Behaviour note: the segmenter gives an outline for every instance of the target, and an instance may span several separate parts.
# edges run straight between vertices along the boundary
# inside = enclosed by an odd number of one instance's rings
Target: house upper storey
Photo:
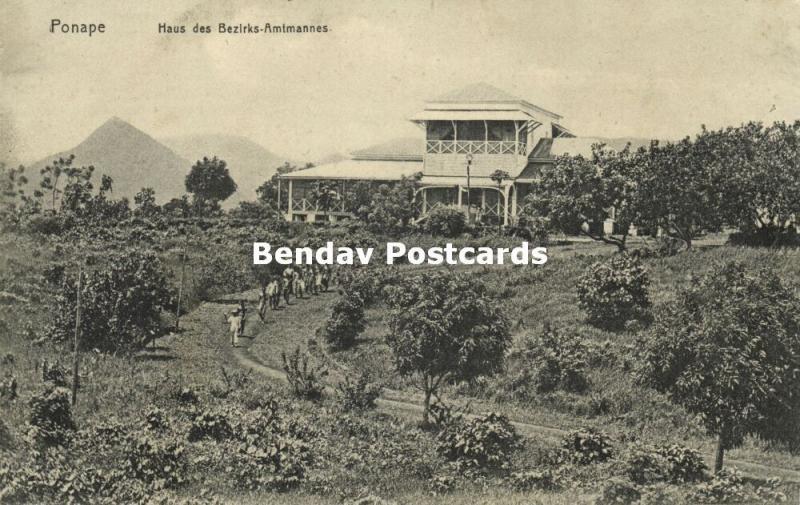
[[[573,136],[568,130],[559,124],[562,116],[526,101],[485,83],[478,83],[446,94],[426,102],[424,110],[412,116],[410,120],[421,126],[425,131],[424,154],[424,176],[443,177],[463,175],[465,155],[470,155],[473,175],[477,177],[487,177],[496,170],[505,170],[513,178],[525,168],[528,156],[540,139]]]

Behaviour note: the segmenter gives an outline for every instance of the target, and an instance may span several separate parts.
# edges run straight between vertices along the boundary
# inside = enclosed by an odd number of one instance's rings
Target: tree
[[[316,209],[321,210],[326,217],[327,218],[328,213],[336,202],[339,200],[340,196],[336,189],[336,183],[332,181],[318,181],[313,184],[311,197]]]
[[[721,189],[722,212],[726,222],[749,234],[760,236],[762,243],[776,245],[786,238],[786,233],[794,226],[796,217],[800,212],[800,120],[791,124],[777,122],[765,128],[761,123],[750,122],[740,127],[710,132],[704,129],[698,139],[703,139],[714,148],[714,157],[710,164],[716,175],[715,186]]]
[[[442,272],[429,275],[403,278],[395,286],[388,286],[386,299],[390,305],[388,344],[392,351],[396,368],[401,375],[416,377],[424,395],[423,423],[428,424],[432,396],[437,394],[440,386],[444,380],[456,381],[467,380],[482,375],[491,375],[500,370],[511,341],[508,321],[495,301],[490,297],[484,284],[470,275]]]
[[[302,170],[314,167],[314,163],[306,163],[302,168],[287,161],[282,166],[278,167],[272,177],[256,189],[258,201],[275,209],[284,211],[288,211],[288,183],[279,184],[280,176],[299,170]],[[278,208],[278,201],[280,201],[280,208]]]
[[[136,206],[135,212],[139,215],[147,217],[158,213],[160,207],[156,204],[155,191],[152,187],[143,187],[134,197],[134,203]]]
[[[557,158],[555,163],[543,168],[539,180],[532,184],[531,193],[525,198],[523,214],[535,220],[546,219],[550,227],[566,233],[581,233],[593,239],[617,246],[620,251],[624,251],[632,219],[631,204],[635,187],[631,177],[633,157],[627,147],[619,153],[605,150],[602,144],[592,146],[592,159],[587,159],[580,155],[574,156],[563,155]],[[619,232],[607,234],[595,229],[611,216],[612,212]]]
[[[0,161],[0,219],[3,223],[8,224],[17,222],[21,214],[34,214],[40,212],[41,206],[38,198],[43,194],[38,189],[34,193],[35,199],[25,194],[25,188],[28,183],[28,178],[24,175],[25,167],[21,165],[17,168],[6,168],[4,164]]]
[[[510,175],[505,171],[497,169],[490,175],[490,179],[496,183],[499,194],[502,194],[502,184],[504,180],[510,179]],[[498,234],[502,229],[502,220],[499,213],[498,216]],[[498,201],[500,201],[500,196],[498,196]]]
[[[416,174],[411,177],[403,177],[398,181],[392,184],[382,184],[376,187],[372,183],[364,182],[357,183],[346,197],[346,208],[358,219],[366,224],[371,230],[391,233],[405,229],[418,215],[418,209],[414,202],[415,195],[418,188],[421,174]]]
[[[193,165],[185,180],[186,191],[192,194],[199,209],[203,208],[208,204],[214,205],[230,197],[237,189],[236,184],[230,175],[225,161],[215,157],[211,159],[205,157]]]
[[[679,142],[662,144],[654,140],[647,150],[642,149],[636,155],[636,172],[633,178],[636,187],[635,196],[632,206],[635,210],[635,221],[637,225],[653,229],[661,229],[666,235],[683,241],[689,249],[695,236],[703,230],[718,230],[722,224],[722,197],[711,169],[714,152],[702,134],[693,142],[687,137]]]
[[[170,293],[162,264],[154,252],[131,251],[115,255],[108,264],[95,270],[84,273],[84,280],[81,284],[81,307],[80,332],[82,349],[98,349],[102,351],[136,350],[145,346],[147,342],[156,337],[161,326],[161,312],[170,300]],[[75,282],[67,280],[56,298],[55,316],[48,335],[55,341],[71,341],[76,323],[77,286]]]
[[[790,286],[785,286],[774,272],[766,270],[748,271],[742,264],[731,262],[692,282],[659,312],[644,343],[643,365],[639,373],[642,381],[667,394],[672,401],[701,416],[707,431],[718,438],[715,471],[721,470],[725,450],[741,445],[744,435],[752,434],[771,439],[780,439],[800,432],[800,301]],[[793,426],[779,430],[774,428],[782,422],[789,422]]]
[[[94,166],[83,167],[75,167],[71,165],[76,157],[72,154],[65,158],[55,160],[40,171],[41,176],[40,185],[43,194],[47,193],[50,195],[51,211],[55,213],[60,209],[71,210],[86,202],[92,189],[91,178],[94,171]],[[56,203],[63,194],[67,204],[62,200],[58,207]],[[60,185],[63,177],[67,178],[63,190]]]

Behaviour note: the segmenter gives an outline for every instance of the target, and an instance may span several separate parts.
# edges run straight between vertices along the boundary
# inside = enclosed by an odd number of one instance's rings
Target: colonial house
[[[322,181],[334,182],[340,195],[346,195],[349,188],[360,180],[389,184],[421,173],[420,188],[415,196],[421,218],[438,206],[453,205],[469,210],[474,219],[487,223],[512,224],[531,184],[544,165],[553,163],[556,157],[562,154],[590,156],[592,144],[603,142],[613,149],[622,149],[630,141],[634,149],[645,142],[641,139],[608,139],[596,137],[576,137],[562,123],[563,116],[481,82],[425,102],[425,109],[410,118],[425,133],[417,139],[401,139],[353,152],[350,159],[284,174],[280,182],[288,185],[289,202],[285,218],[295,221],[336,220],[347,215],[344,198],[339,199],[334,208],[322,211],[316,206],[312,195],[315,182]]]

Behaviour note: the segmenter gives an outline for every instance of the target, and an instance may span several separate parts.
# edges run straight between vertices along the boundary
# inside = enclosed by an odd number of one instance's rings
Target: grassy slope
[[[162,397],[167,389],[181,383],[190,384],[220,380],[220,367],[232,368],[239,366],[228,345],[220,312],[225,306],[208,304],[184,318],[183,333],[158,340],[156,349],[130,358],[84,355],[81,368],[82,391],[75,414],[79,425],[90,418],[139,416],[143,407]],[[593,253],[610,250],[589,245],[552,250],[552,262],[543,269],[526,272],[487,272],[483,274],[499,293],[515,283],[505,295],[512,320],[524,319],[528,330],[535,330],[546,317],[565,327],[582,328],[587,336],[598,338],[630,339],[629,335],[606,334],[583,325],[574,300],[574,279],[590,258],[574,257],[583,250]],[[261,359],[272,366],[280,365],[280,351],[306,344],[325,320],[335,295],[331,293],[294,303],[290,308],[271,314],[265,326],[251,317],[247,334],[253,337],[251,350]],[[648,261],[654,281],[653,291],[656,302],[666,296],[672,285],[684,282],[687,272],[708,269],[712,261],[737,258],[752,264],[771,264],[784,273],[788,282],[796,283],[800,274],[797,252],[774,253],[726,247],[699,251],[674,258]],[[69,356],[49,347],[30,346],[22,331],[24,320],[40,326],[50,317],[45,307],[26,309],[27,305],[0,305],[0,319],[4,324],[4,331],[0,331],[0,355],[10,351],[17,356],[13,371],[19,382],[21,398],[27,398],[39,384],[37,366],[42,359],[69,361]],[[419,486],[408,482],[401,494],[404,502],[415,503],[537,503],[589,503],[591,493],[525,494],[474,488],[445,497],[433,498],[423,491],[410,491]],[[563,427],[581,424],[598,424],[607,429],[627,429],[606,418],[582,418],[540,405],[498,404],[491,399],[470,397],[462,391],[450,390],[447,397],[473,403],[475,411],[500,407],[517,419]],[[356,350],[334,355],[335,360],[349,366],[364,365],[390,372],[390,359],[382,340],[384,311],[376,309],[369,312],[370,325]],[[56,259],[53,254],[24,239],[0,241],[1,273],[23,278],[39,264]],[[767,452],[752,444],[731,453],[731,457],[800,468],[799,458],[776,452]],[[24,426],[26,409],[21,401],[4,410],[4,421],[17,431]],[[270,495],[270,503],[330,503],[329,499],[294,493],[288,495]],[[601,369],[592,379],[596,387],[605,387],[618,379],[612,376],[603,380]],[[415,394],[404,381],[395,379],[390,384],[400,389],[403,397]],[[708,446],[705,438],[695,434],[684,439],[694,446]],[[263,502],[264,495],[229,498],[237,502]],[[674,441],[677,433],[669,432],[668,437]],[[407,414],[397,412],[399,418],[407,418]],[[334,369],[333,378],[342,372]]]
[[[633,434],[645,440],[683,443],[711,454],[714,440],[704,435],[698,422],[654,392],[636,385],[630,373],[618,367],[602,367],[590,370],[591,390],[585,395],[567,394],[533,401],[508,401],[490,394],[498,383],[491,381],[478,391],[468,388],[446,388],[443,394],[447,401],[463,405],[469,403],[473,411],[501,410],[519,421],[565,429],[588,425],[597,426],[620,437]],[[479,273],[503,302],[514,325],[516,343],[527,334],[540,331],[545,320],[566,332],[576,333],[586,338],[622,345],[634,345],[636,336],[634,332],[610,332],[587,325],[579,308],[575,288],[577,279],[588,265],[603,255],[612,253],[614,249],[590,244],[551,248],[551,261],[542,268],[494,268]],[[695,250],[672,257],[646,260],[652,281],[651,295],[655,305],[673,296],[679,286],[685,284],[689,275],[706,272],[719,262],[737,260],[752,266],[769,266],[776,269],[789,284],[800,282],[800,251],[787,250],[778,252],[701,243]],[[250,351],[268,365],[280,367],[280,352],[306,343],[325,322],[334,298],[328,293],[270,314],[266,325],[259,328]],[[332,358],[331,368],[333,380],[350,370],[365,367],[380,374],[389,387],[400,392],[388,396],[400,399],[418,399],[418,394],[410,382],[393,375],[390,351],[384,342],[386,309],[379,307],[367,311],[368,327],[353,350],[323,355],[320,350],[315,351],[319,359]],[[769,450],[756,440],[748,440],[743,447],[729,452],[728,457],[800,470],[800,457],[774,450]],[[592,415],[590,405],[594,397],[625,404],[625,413],[614,410],[604,415]]]

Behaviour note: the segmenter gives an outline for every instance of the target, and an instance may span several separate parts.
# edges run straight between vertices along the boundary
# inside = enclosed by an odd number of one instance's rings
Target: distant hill
[[[99,184],[100,173],[113,177],[113,196],[118,197],[127,197],[132,201],[135,194],[143,187],[149,186],[155,188],[157,200],[162,203],[185,192],[184,179],[192,164],[188,159],[182,157],[147,134],[121,119],[114,116],[98,128],[82,142],[73,148],[47,157],[31,165],[27,171],[35,181],[40,170],[57,158],[75,154],[74,166],[94,165],[95,169],[95,182]]]
[[[314,163],[316,165],[320,165],[339,162],[345,160],[350,159],[350,157],[346,155],[339,153],[333,153],[323,157]]]
[[[287,159],[269,151],[262,146],[244,137],[232,135],[210,134],[163,138],[162,142],[184,158],[191,160],[190,165],[205,156],[209,157],[214,156],[225,160],[231,175],[238,187],[237,192],[225,202],[226,206],[230,206],[244,200],[254,200],[256,196],[255,190],[275,173],[277,167],[282,166]]]

